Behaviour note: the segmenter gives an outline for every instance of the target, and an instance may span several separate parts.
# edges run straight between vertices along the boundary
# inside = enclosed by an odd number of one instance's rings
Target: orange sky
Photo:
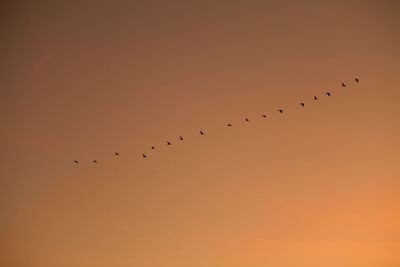
[[[194,267],[323,266],[375,267],[400,266],[400,104],[400,18],[400,4],[394,1],[188,1],[3,1],[0,5],[0,128],[0,212],[0,265],[9,267],[98,266]],[[361,78],[358,86],[351,80],[356,76]],[[348,85],[345,89],[339,86],[343,80]],[[281,107],[285,110],[282,116],[276,110]],[[181,134],[185,139],[181,144],[177,141]],[[146,159],[140,159],[141,153],[149,154]],[[332,97],[323,96],[326,91],[331,91]],[[300,101],[307,103],[303,110],[299,105]],[[315,94],[320,98],[315,102],[311,99]],[[173,146],[165,146],[168,139]]]

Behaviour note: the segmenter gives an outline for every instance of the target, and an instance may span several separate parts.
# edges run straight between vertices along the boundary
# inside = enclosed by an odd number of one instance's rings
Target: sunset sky
[[[0,265],[11,267],[262,267],[324,266],[329,267],[400,267],[400,1],[131,1],[5,1],[0,4]]]

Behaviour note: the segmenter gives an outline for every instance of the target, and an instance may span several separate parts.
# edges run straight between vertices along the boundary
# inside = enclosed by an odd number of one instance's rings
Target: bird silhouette
[[[305,105],[304,103],[300,103],[300,104],[303,108]]]
[[[264,118],[266,118],[266,115],[264,114],[261,116]]]
[[[353,79],[356,80],[354,81],[358,83],[359,81],[359,79],[358,78]]]
[[[93,160],[93,163],[97,163],[97,161],[95,160]]]
[[[244,121],[249,122],[249,119],[247,118],[244,119],[246,120]]]
[[[76,164],[78,164],[78,161],[76,160],[72,161]]]
[[[118,152],[114,152],[116,156],[119,156],[119,153]]]
[[[314,100],[318,100],[317,96],[314,96]]]
[[[167,145],[171,145],[171,142],[167,141]]]
[[[181,136],[180,135],[180,140],[184,140],[185,139]]]
[[[228,127],[232,127],[232,124],[228,123],[227,127],[228,125]]]
[[[282,114],[283,113],[283,109],[279,109],[278,111]]]
[[[342,87],[346,87],[346,86],[342,81],[341,85]]]
[[[200,135],[204,135],[204,132],[202,131],[200,131]]]
[[[155,147],[153,146],[151,146],[151,149],[155,149]]]
[[[142,157],[145,158],[148,156],[146,154],[142,154]]]
[[[330,92],[326,92],[327,97],[328,96],[331,96]]]

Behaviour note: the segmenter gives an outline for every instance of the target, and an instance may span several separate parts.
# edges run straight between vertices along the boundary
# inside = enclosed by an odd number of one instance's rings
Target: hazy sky
[[[0,1],[0,265],[12,267],[97,266],[193,267],[314,266],[377,267],[400,266],[400,5],[398,1],[19,1]],[[360,77],[360,84],[353,83],[354,77]],[[326,91],[332,92],[331,98],[324,95]],[[342,80],[349,86],[340,88]],[[186,139],[178,142],[180,134]],[[199,136],[199,129],[207,133]]]

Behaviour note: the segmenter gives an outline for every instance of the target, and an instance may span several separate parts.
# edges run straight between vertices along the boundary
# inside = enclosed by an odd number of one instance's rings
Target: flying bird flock
[[[204,130],[200,130],[199,133],[200,136],[205,135],[205,131]],[[144,159],[148,157],[147,154],[143,153],[142,152],[141,157]],[[302,107],[300,108],[305,108],[305,104],[306,103],[302,102],[298,104]],[[280,109],[276,110],[281,114],[285,113],[284,112],[284,110],[280,108]],[[244,120],[245,123],[249,123],[251,121],[246,117]],[[170,146],[173,144],[169,141],[166,141],[166,145]],[[75,165],[79,164],[79,161],[77,160],[73,160],[73,162]],[[359,83],[359,78],[354,78],[354,82],[357,83]],[[330,92],[326,92],[325,95],[329,97],[331,96],[331,93]],[[312,100],[317,101],[319,98],[316,96],[314,96]],[[118,157],[119,156],[119,152],[114,152],[114,156]],[[97,164],[99,162],[98,161],[94,159],[92,162],[93,164]],[[341,82],[341,87],[346,87],[346,84],[343,82]],[[265,119],[268,116],[265,114],[260,115]],[[179,136],[179,140],[182,141],[185,139],[181,136]],[[232,124],[228,122],[227,127],[232,127]],[[151,146],[151,149],[154,150],[157,148],[155,146]]]

